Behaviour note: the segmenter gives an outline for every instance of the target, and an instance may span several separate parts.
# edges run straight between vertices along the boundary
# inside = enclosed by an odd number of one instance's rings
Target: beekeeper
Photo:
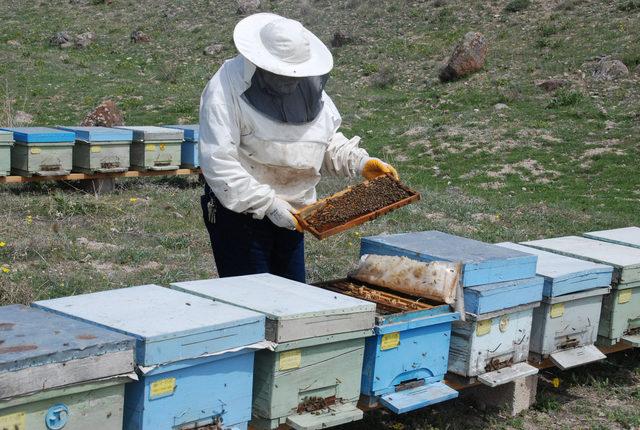
[[[360,137],[346,138],[339,130],[341,117],[333,102],[324,91],[333,63],[332,55],[325,45],[313,34],[296,21],[268,13],[259,13],[240,20],[234,31],[234,41],[240,55],[224,63],[205,88],[200,101],[200,139],[199,148],[202,172],[206,180],[205,192],[201,199],[204,219],[208,231],[219,276],[224,277],[267,272],[303,282],[305,278],[303,234],[293,213],[302,206],[315,202],[317,197],[315,188],[323,174],[353,177],[360,174],[369,179],[388,173],[397,174],[394,168],[376,158],[371,158],[359,145]]]

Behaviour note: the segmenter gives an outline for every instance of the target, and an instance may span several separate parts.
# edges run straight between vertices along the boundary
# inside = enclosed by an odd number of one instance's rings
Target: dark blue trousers
[[[260,220],[255,219],[249,214],[240,214],[227,209],[220,203],[207,185],[201,200],[204,221],[210,237],[215,263],[220,277],[238,276],[261,273],[269,273],[305,283],[304,244],[304,235],[296,231],[292,231],[276,226],[267,218]]]

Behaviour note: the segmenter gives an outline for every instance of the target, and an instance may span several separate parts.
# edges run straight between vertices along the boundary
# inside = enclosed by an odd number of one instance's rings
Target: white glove
[[[295,230],[301,232],[302,230],[297,220],[293,215],[295,209],[287,202],[277,197],[275,197],[273,202],[266,212],[267,218],[274,224],[279,227],[291,230]]]

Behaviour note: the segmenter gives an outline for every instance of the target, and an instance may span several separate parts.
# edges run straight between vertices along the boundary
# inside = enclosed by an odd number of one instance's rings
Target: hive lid
[[[430,405],[440,403],[458,397],[458,392],[442,382],[437,382],[413,388],[384,395],[380,397],[380,402],[387,408],[397,414],[401,414],[423,408]]]
[[[617,229],[599,231],[584,233],[585,237],[631,247],[640,248],[640,227],[634,227],[621,228]]]
[[[33,391],[35,387],[39,390],[129,373],[134,370],[133,353],[135,340],[131,337],[86,323],[22,305],[0,306],[0,378],[3,382],[0,386],[0,398],[24,394]],[[46,380],[37,377],[43,372],[37,369],[45,369]],[[106,359],[101,362],[98,357]]]
[[[460,237],[436,231],[419,232],[377,236],[363,238],[361,242],[361,254],[372,254],[405,256],[422,261],[459,261],[463,263],[463,278],[462,282],[465,287],[527,278],[535,276],[536,257],[532,255],[467,238]]]
[[[139,286],[36,302],[35,306],[103,326],[135,337],[138,341],[137,348],[138,364],[145,365],[161,364],[201,356],[255,343],[264,340],[264,316],[249,310],[202,298],[154,285]]]
[[[27,143],[73,143],[75,140],[75,134],[71,132],[47,127],[17,127],[13,128],[2,128],[2,130],[13,132],[13,137],[16,142]]]
[[[75,133],[76,139],[87,142],[109,142],[132,141],[133,137],[133,133],[131,130],[103,127],[79,126],[59,126],[57,129],[69,131]]]
[[[0,143],[8,143],[13,142],[13,133],[9,131],[1,130],[0,131]]]
[[[171,284],[172,288],[261,312],[267,316],[267,339],[276,342],[282,342],[373,328],[376,305],[372,303],[269,274],[251,275]]]
[[[173,128],[183,130],[184,134],[184,140],[187,141],[198,142],[199,138],[199,124],[193,125],[167,125],[166,128]]]
[[[545,278],[544,295],[548,297],[562,295],[594,288],[610,286],[613,272],[612,266],[566,256],[510,242],[503,242],[496,245],[532,254],[538,257],[536,270],[538,275]]]
[[[172,128],[153,126],[117,126],[116,129],[123,129],[133,131],[133,140],[137,142],[158,141],[182,141],[184,136],[184,131]]]
[[[621,283],[633,283],[640,282],[640,249],[628,247],[616,244],[575,236],[557,237],[556,238],[524,242],[524,245],[533,247],[553,252],[564,255],[610,265],[618,269],[614,275],[614,284]]]

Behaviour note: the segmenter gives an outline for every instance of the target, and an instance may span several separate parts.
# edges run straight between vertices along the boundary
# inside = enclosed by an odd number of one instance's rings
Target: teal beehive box
[[[530,354],[532,360],[538,362],[548,358],[563,370],[606,358],[594,345],[598,333],[603,297],[608,294],[613,270],[611,266],[573,258],[513,243],[505,242],[497,245],[533,254],[538,257],[537,269],[538,275],[544,278],[544,295],[541,306],[534,310]]]
[[[359,397],[365,338],[371,335],[375,316],[375,304],[267,274],[254,275],[171,284],[172,288],[261,312],[266,316],[266,339],[272,342],[271,349],[257,352],[254,379],[253,426],[258,429],[275,429],[285,424],[296,429],[305,430],[327,428],[362,418],[362,411],[356,407]]]
[[[66,126],[57,128],[75,133],[76,140],[73,151],[73,170],[86,173],[121,173],[127,171],[130,165],[130,148],[133,137],[132,131],[103,127],[70,127]]]
[[[11,158],[11,151],[13,144],[13,133],[5,131],[0,130],[0,176],[6,176],[10,174]]]
[[[181,149],[181,166],[184,168],[189,168],[191,169],[200,167],[199,158],[199,150],[198,146],[199,140],[199,124],[193,125],[169,125],[168,128],[173,128],[185,131],[184,132],[184,140]]]
[[[147,285],[37,302],[38,307],[130,335],[136,339],[136,358],[139,381],[128,385],[125,392],[124,430],[175,430],[205,428],[245,430],[251,415],[251,390],[253,378],[254,351],[264,339],[264,316],[255,312],[153,285]]]
[[[134,378],[134,339],[90,324],[20,305],[0,306],[0,428],[12,430],[40,429],[45,430],[72,430],[91,429],[120,430],[122,426],[125,383]]]
[[[133,140],[130,153],[130,161],[131,167],[137,170],[153,170],[158,171],[171,170],[175,170],[179,168],[181,161],[181,147],[183,142],[184,134],[182,130],[173,129],[165,127],[149,126],[119,126],[115,129],[130,130],[133,134]]]
[[[72,156],[75,139],[74,133],[46,127],[20,127],[16,128],[5,128],[4,130],[12,132],[15,144],[11,152],[11,169],[14,174],[25,176],[56,176],[70,174],[72,167]]]
[[[605,346],[610,346],[622,341],[626,342],[634,346],[640,346],[640,249],[602,241],[576,236],[563,237],[533,241],[522,243],[525,245],[572,257],[613,266],[613,274],[611,284],[612,292],[604,297],[598,333],[598,344]]]

